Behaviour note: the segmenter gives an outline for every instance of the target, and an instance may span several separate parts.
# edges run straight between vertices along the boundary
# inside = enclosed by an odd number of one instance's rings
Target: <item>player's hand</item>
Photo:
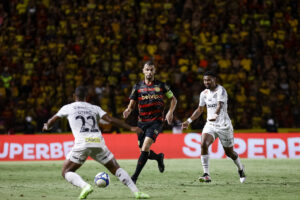
[[[189,127],[189,123],[190,122],[186,121],[182,123],[182,129],[187,129]]]
[[[210,119],[207,120],[210,121],[216,121],[216,120],[219,115],[218,114],[214,114]]]
[[[171,125],[173,120],[173,113],[172,112],[168,112],[166,116],[166,119],[169,125]]]
[[[143,133],[143,130],[141,128],[137,127],[131,127],[130,131],[135,132],[139,134]]]
[[[129,108],[125,109],[125,111],[123,113],[123,117],[126,119],[130,114],[132,110]]]
[[[45,122],[42,129],[43,133],[44,131],[48,131],[49,129],[47,122],[46,124]]]

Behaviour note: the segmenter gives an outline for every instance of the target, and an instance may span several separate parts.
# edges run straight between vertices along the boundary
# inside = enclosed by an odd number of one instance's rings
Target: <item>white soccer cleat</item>
[[[246,181],[245,168],[243,165],[243,169],[238,171],[240,178],[240,182],[243,183]]]
[[[211,182],[211,176],[210,178],[209,174],[205,173],[200,177],[197,179],[201,182],[205,182],[207,183]]]

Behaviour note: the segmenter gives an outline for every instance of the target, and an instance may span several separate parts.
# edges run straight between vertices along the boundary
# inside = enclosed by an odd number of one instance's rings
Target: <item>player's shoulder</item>
[[[61,109],[65,109],[72,108],[72,106],[73,106],[75,102],[67,104],[65,104],[65,105],[61,107]]]
[[[209,93],[209,89],[205,89],[199,94],[202,95],[207,95]]]
[[[225,89],[222,85],[218,84],[217,88],[218,90],[222,90]]]
[[[222,94],[225,93],[223,94],[227,93],[225,88],[221,85],[218,85],[217,90],[218,91],[222,93]]]
[[[165,82],[158,80],[155,79],[154,83],[154,87],[156,87],[165,88],[166,90],[170,90],[170,86]]]
[[[154,85],[161,85],[159,86],[169,85],[167,83],[156,79],[154,81]]]
[[[144,81],[141,81],[137,82],[134,86],[134,88],[139,88],[145,84]]]

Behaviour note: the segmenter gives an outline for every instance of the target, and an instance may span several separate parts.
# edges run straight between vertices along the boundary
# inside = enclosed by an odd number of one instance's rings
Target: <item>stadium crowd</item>
[[[185,120],[198,105],[200,92],[204,87],[202,81],[204,71],[208,68],[214,68],[219,73],[219,81],[227,89],[229,96],[229,114],[236,129],[247,128],[264,128],[267,120],[271,118],[278,127],[300,127],[300,52],[299,15],[300,5],[297,0],[180,0],[83,0],[62,0],[58,1],[44,0],[3,0],[0,5],[0,133],[12,134],[16,132],[32,133],[41,132],[43,123],[64,104],[72,101],[72,93],[77,85],[86,85],[89,89],[89,102],[99,105],[114,116],[121,117],[133,85],[142,77],[142,66],[145,61],[153,59],[157,66],[157,79],[168,82],[178,99],[178,106],[176,110],[176,121]],[[204,123],[205,116],[192,124],[194,129],[201,129]],[[129,119],[130,124],[135,122],[135,115]],[[65,129],[56,131],[67,131],[67,123],[64,124]]]

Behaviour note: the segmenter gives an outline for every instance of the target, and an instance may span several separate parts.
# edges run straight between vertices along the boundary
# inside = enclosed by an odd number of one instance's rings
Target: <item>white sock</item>
[[[134,192],[138,192],[139,191],[135,184],[134,183],[131,178],[125,170],[121,168],[120,168],[118,169],[117,170],[115,176],[118,177],[119,180],[125,185],[134,193]]]
[[[201,155],[201,160],[204,173],[210,174],[209,173],[209,155]]]
[[[238,170],[242,170],[243,168],[242,164],[239,157],[238,156],[236,160],[233,160],[238,169]]]
[[[85,186],[89,184],[85,182],[77,173],[73,172],[67,172],[65,175],[65,179],[72,184],[81,188],[85,187]]]

